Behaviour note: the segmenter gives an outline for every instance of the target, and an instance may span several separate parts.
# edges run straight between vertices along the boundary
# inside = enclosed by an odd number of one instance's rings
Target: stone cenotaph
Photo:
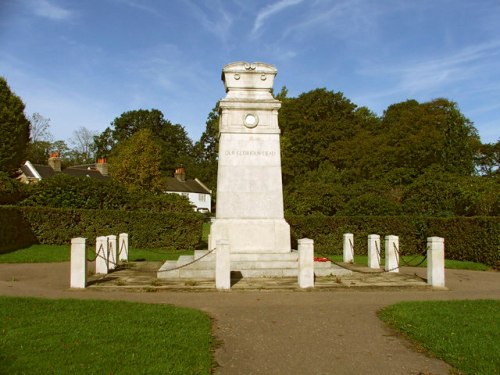
[[[213,249],[219,239],[228,240],[231,254],[246,253],[291,253],[290,228],[284,218],[280,150],[280,130],[278,124],[278,111],[281,106],[280,102],[273,98],[271,91],[277,71],[274,66],[263,63],[234,62],[223,67],[222,76],[227,95],[220,101],[219,148],[217,191],[216,218],[211,228],[209,249]]]
[[[225,274],[224,289],[229,288],[228,272],[250,278],[265,277],[299,277],[299,253],[291,248],[290,227],[284,218],[280,147],[280,130],[278,124],[278,111],[282,105],[271,94],[277,70],[274,66],[263,63],[234,62],[223,67],[222,76],[227,96],[219,102],[220,111],[216,217],[211,226],[207,250],[195,250],[194,255],[183,255],[176,261],[166,261],[157,272],[157,278],[206,279],[216,279],[216,254],[225,260],[219,262],[221,274]],[[316,276],[340,275],[351,272],[328,262],[314,263],[312,251],[309,260]],[[311,240],[303,246],[313,248]]]

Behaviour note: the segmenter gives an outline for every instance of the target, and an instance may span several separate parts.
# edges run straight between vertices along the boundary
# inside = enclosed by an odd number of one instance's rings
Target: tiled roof
[[[208,190],[201,184],[196,180],[192,180],[180,181],[174,177],[167,177],[167,190],[173,192],[188,192],[197,193],[210,194],[210,191]]]
[[[69,175],[77,177],[83,177],[87,176],[91,178],[100,179],[107,179],[110,177],[102,175],[98,170],[92,168],[74,167],[69,167],[64,169],[60,172]],[[33,168],[36,170],[42,179],[53,176],[56,172],[51,167],[47,165],[33,164]],[[33,171],[26,165],[24,165],[20,168],[27,178],[38,178],[33,173]]]

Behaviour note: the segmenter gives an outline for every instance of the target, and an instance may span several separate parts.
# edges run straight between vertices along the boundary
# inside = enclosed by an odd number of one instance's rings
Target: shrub
[[[288,215],[287,220],[291,227],[292,237],[292,243],[296,244],[297,239],[306,237],[315,240],[315,249],[318,253],[336,255],[342,254],[342,237],[344,233],[354,233],[354,246],[356,254],[367,255],[367,235],[372,234],[380,234],[382,243],[386,235],[399,235],[399,240],[401,255],[423,253],[426,248],[427,237],[436,236],[445,238],[446,259],[465,260],[479,262],[498,268],[499,264],[500,229],[500,217],[482,217],[430,218],[411,216],[376,217],[372,216],[340,217],[335,216],[329,217],[317,215],[304,216]]]
[[[171,249],[193,249],[201,242],[203,216],[194,212],[187,213],[159,213],[143,211],[93,210],[41,208],[42,207],[9,207],[1,206],[0,211],[0,219],[4,224],[1,231],[10,232],[16,232],[18,223],[24,224],[26,240],[36,241],[43,244],[52,244],[57,245],[68,244],[71,238],[78,237],[84,237],[88,239],[88,244],[93,245],[97,236],[112,234],[128,233],[131,246],[156,248],[161,247]],[[12,247],[15,241],[2,235],[0,248],[5,247],[11,249],[20,247]],[[8,216],[17,215],[17,223],[11,221]]]
[[[26,221],[22,213],[17,208],[13,207],[0,206],[0,253],[4,253],[31,245],[37,243],[36,237],[31,229],[29,222]]]

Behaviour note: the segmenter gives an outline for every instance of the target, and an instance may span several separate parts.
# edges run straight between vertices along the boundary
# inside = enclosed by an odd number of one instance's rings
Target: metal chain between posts
[[[422,254],[418,254],[410,260],[411,261],[406,262],[403,257],[400,257],[399,249],[396,245],[394,242],[393,244],[396,254],[397,262],[397,266],[391,269],[387,270],[384,269],[384,272],[390,272],[395,270],[399,268],[399,264],[400,258],[404,264],[404,266],[411,267],[417,267],[421,265],[427,258],[427,254],[423,255]],[[420,262],[415,265],[409,264],[415,259],[420,256],[423,256],[423,258]]]
[[[119,248],[118,254],[118,258],[120,254],[121,256],[122,251],[125,246],[125,240],[122,240],[122,242]]]
[[[155,273],[163,272],[167,272],[180,269],[186,267],[199,261],[205,257],[212,253],[217,249],[215,248],[206,253],[202,256],[198,258],[197,258],[190,262],[174,268],[156,271],[148,271],[151,272],[157,272]]]
[[[378,263],[380,267],[381,260],[380,247],[379,249],[378,241],[374,241],[375,243],[376,252],[378,260]]]
[[[103,251],[103,248],[102,243],[101,245],[97,252],[96,253],[94,258],[92,259],[88,259],[87,257],[87,261],[89,262],[92,262],[96,260],[101,252],[102,249]]]

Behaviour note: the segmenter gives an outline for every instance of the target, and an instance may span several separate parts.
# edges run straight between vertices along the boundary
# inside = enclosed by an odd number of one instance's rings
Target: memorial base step
[[[248,278],[275,277],[298,277],[298,254],[295,250],[290,253],[231,253],[231,269],[232,275],[237,275]],[[166,261],[157,272],[157,277],[163,279],[215,279],[215,253],[211,253],[207,255],[208,250],[198,250],[191,256],[182,255],[177,261]],[[350,275],[351,271],[330,262],[314,262],[314,272],[317,277]]]

